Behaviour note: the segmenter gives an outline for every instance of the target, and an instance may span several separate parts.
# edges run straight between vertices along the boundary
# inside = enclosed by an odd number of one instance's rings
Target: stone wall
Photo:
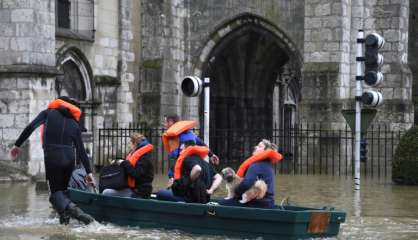
[[[141,6],[142,20],[142,51],[141,58],[143,62],[141,68],[141,98],[147,105],[143,105],[141,111],[141,118],[156,126],[164,114],[175,112],[185,118],[198,118],[198,99],[183,98],[179,88],[183,77],[188,75],[195,74],[196,64],[200,61],[207,61],[207,59],[200,59],[204,47],[210,43],[210,38],[217,28],[239,15],[245,13],[250,13],[272,22],[292,38],[298,47],[303,48],[303,33],[299,30],[303,28],[303,16],[304,2],[299,0],[283,1],[262,0],[256,1],[236,1],[232,0],[222,1],[191,1],[168,0],[164,1],[143,1]]]
[[[55,19],[54,15],[55,9],[54,1],[48,0],[38,1],[1,1],[0,12],[0,100],[0,160],[8,160],[7,153],[25,126],[36,117],[40,109],[44,108],[50,98],[50,94],[53,90],[53,80],[56,73],[55,64]],[[32,176],[43,172],[43,156],[40,141],[39,133],[35,132],[30,139],[25,142],[21,155],[15,164],[27,170]]]
[[[366,34],[376,31],[384,37],[386,41],[385,45],[382,50],[384,58],[384,65],[382,69],[385,79],[380,87],[385,103],[380,107],[379,112],[376,118],[376,122],[381,123],[389,123],[391,129],[398,130],[404,130],[410,128],[414,120],[412,98],[412,76],[408,64],[408,35],[409,1],[391,1],[380,0],[376,1],[365,1],[364,28]]]
[[[344,122],[339,111],[346,106],[350,95],[350,40],[351,12],[350,6],[347,0],[341,0],[313,1],[305,0],[305,20],[304,31],[305,35],[304,54],[304,62],[302,90],[302,100],[300,108],[300,119],[301,123],[320,123],[329,128],[343,128]]]
[[[418,125],[418,30],[416,26],[418,26],[418,1],[410,1],[409,12],[409,22],[408,26],[409,30],[408,39],[408,62],[411,69],[413,78],[412,85],[412,90],[413,100],[415,107],[415,119],[414,123]]]

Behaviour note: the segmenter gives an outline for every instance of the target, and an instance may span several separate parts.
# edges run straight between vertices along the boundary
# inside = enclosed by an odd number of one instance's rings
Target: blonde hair
[[[135,145],[141,142],[145,139],[145,136],[143,134],[139,133],[133,133],[130,137],[131,142]]]

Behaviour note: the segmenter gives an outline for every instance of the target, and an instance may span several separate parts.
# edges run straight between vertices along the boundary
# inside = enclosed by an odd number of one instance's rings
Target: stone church
[[[414,124],[414,102],[418,101],[418,37],[417,22],[418,2],[408,0],[120,0],[0,0],[0,160],[6,160],[8,151],[24,127],[54,98],[60,95],[69,95],[81,101],[84,114],[83,121],[89,132],[86,136],[87,147],[91,153],[93,134],[98,128],[115,123],[125,126],[132,122],[139,122],[148,126],[159,126],[166,113],[178,113],[182,118],[202,120],[203,98],[184,98],[179,87],[184,76],[193,75],[211,80],[211,129],[289,128],[300,124],[319,123],[330,129],[342,129],[346,124],[340,110],[354,107],[356,40],[358,30],[363,28],[366,34],[376,32],[382,35],[386,41],[383,50],[385,61],[383,68],[385,79],[379,90],[383,93],[384,103],[379,109],[375,121],[386,125],[393,129],[407,129]],[[43,158],[39,135],[36,131],[25,144],[23,165],[32,176],[43,171]]]

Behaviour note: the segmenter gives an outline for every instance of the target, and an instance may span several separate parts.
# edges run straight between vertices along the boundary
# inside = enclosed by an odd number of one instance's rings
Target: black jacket
[[[140,197],[145,198],[149,198],[152,191],[152,183],[154,176],[154,170],[151,158],[151,154],[147,153],[140,158],[136,163],[135,167],[132,166],[129,161],[126,160],[121,163],[121,166],[126,170],[127,174],[135,178],[135,191]],[[136,150],[140,147],[143,146],[139,146]]]

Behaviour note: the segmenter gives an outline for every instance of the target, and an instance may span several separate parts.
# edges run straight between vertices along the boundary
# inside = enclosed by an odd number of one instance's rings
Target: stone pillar
[[[341,129],[345,124],[340,111],[347,103],[350,95],[350,19],[351,18],[348,0],[336,0],[314,1],[305,0],[305,28],[304,63],[303,73],[302,96],[299,110],[301,123],[320,123],[329,128],[336,129]]]
[[[55,97],[54,80],[56,75],[55,64],[55,0],[40,0],[38,1],[2,1],[0,8],[0,160],[6,160],[8,151],[27,124],[36,117],[39,112],[44,109],[48,102]],[[39,129],[32,134],[30,139],[22,146],[23,150],[21,155],[16,163],[27,170],[29,174],[34,175],[44,172],[43,153],[40,142]]]
[[[138,88],[134,81],[138,76],[138,66],[136,62],[138,57],[134,50],[134,27],[140,27],[133,21],[135,20],[139,22],[138,16],[140,11],[137,2],[133,0],[121,0],[119,3],[119,61],[119,72],[121,85],[118,89],[117,97],[117,121],[120,126],[126,126],[134,120],[134,114],[136,107],[134,104],[134,94]]]

